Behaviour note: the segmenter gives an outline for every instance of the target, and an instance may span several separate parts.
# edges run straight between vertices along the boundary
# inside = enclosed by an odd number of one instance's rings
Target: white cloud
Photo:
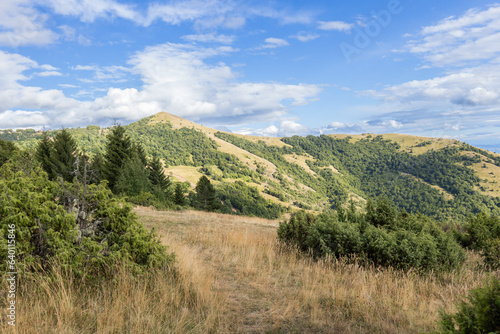
[[[230,122],[242,122],[251,118],[257,120],[261,118],[269,119],[286,113],[286,107],[281,104],[281,100],[292,99],[292,105],[305,104],[322,90],[316,85],[288,85],[272,83],[259,83],[237,82],[237,76],[227,64],[208,65],[204,60],[214,56],[219,56],[229,52],[227,49],[197,48],[191,45],[167,43],[153,47],[148,47],[145,51],[137,53],[130,61],[136,71],[140,73],[144,83],[144,89],[142,93],[147,96],[149,100],[158,101],[162,109],[173,112],[181,116],[199,119],[206,117],[217,118],[234,118]]]
[[[108,80],[115,81],[122,81],[126,75],[130,74],[132,70],[129,68],[122,66],[115,65],[109,66],[103,66],[103,67],[95,65],[77,65],[71,68],[76,71],[90,71],[94,72],[93,75],[93,80],[83,79],[79,80],[83,82],[91,83],[95,81],[104,81]]]
[[[138,14],[132,6],[120,3],[113,0],[47,0],[40,3],[51,8],[56,13],[62,15],[74,16],[79,17],[82,22],[92,22],[99,18],[108,18],[117,17],[130,20],[138,20]]]
[[[354,26],[354,24],[352,24],[342,21],[320,21],[318,27],[318,29],[323,30],[334,30],[338,31],[349,32]]]
[[[58,35],[49,29],[45,27],[45,23],[49,16],[41,13],[34,8],[32,0],[2,0],[0,4],[0,45],[14,47],[29,45],[35,45],[40,46],[53,43],[57,40]]]
[[[38,129],[42,128],[45,124],[49,123],[49,121],[42,112],[38,111],[32,112],[34,111],[15,110],[17,111],[7,110],[0,113],[0,123],[3,129],[32,128]]]
[[[277,20],[284,24],[307,24],[311,22],[314,13],[302,10],[295,12],[278,9],[268,5],[256,4],[247,5],[244,3],[231,0],[214,0],[209,2],[201,0],[188,0],[165,4],[161,3],[156,3],[149,6],[147,13],[143,18],[136,21],[143,25],[147,26],[158,20],[171,24],[179,24],[186,21],[193,22],[195,27],[203,29],[221,27],[233,29],[241,28],[246,23],[247,19],[258,17],[264,17]]]
[[[347,125],[341,122],[334,122],[330,123],[327,127],[333,129],[341,129],[347,127]]]
[[[303,32],[300,32],[297,34],[289,37],[294,38],[302,42],[307,42],[316,39],[320,37],[318,34],[315,34]]]
[[[36,118],[40,126],[44,125],[54,128],[62,126],[75,126],[101,122],[107,119],[119,119],[125,122],[132,121],[162,111],[168,111],[183,117],[201,121],[205,119],[222,120],[228,124],[246,124],[257,121],[262,122],[273,121],[286,114],[289,107],[309,103],[322,91],[319,86],[306,84],[290,85],[276,83],[246,82],[237,81],[242,76],[223,63],[209,64],[206,60],[213,57],[221,57],[234,50],[230,47],[210,48],[203,48],[185,44],[167,44],[147,48],[141,52],[137,52],[130,60],[131,68],[117,66],[101,67],[93,65],[77,65],[72,70],[92,71],[96,80],[114,80],[127,73],[133,72],[141,77],[143,84],[142,89],[130,88],[109,88],[104,96],[91,101],[81,101],[65,96],[61,90],[44,90],[38,87],[23,86],[20,82],[28,79],[23,72],[39,68],[37,63],[23,56],[0,51],[0,113],[19,119],[10,121],[18,127],[33,126],[33,122],[27,122],[27,115],[41,115],[45,118]],[[284,123],[281,131],[292,131],[295,125],[291,123]],[[36,110],[32,114],[17,111],[19,110]],[[53,68],[48,65],[43,65],[44,68]]]
[[[436,25],[424,27],[415,39],[409,41],[406,47],[406,51],[419,55],[435,66],[460,65],[464,65],[471,61],[495,59],[500,56],[500,6],[498,4],[483,10],[475,9],[471,9],[461,16],[457,18],[453,17],[447,18],[441,21]]]
[[[439,102],[445,102],[450,104],[467,106],[488,105],[495,105],[500,103],[499,97],[500,85],[500,65],[496,64],[487,64],[479,66],[455,71],[445,76],[424,80],[414,80],[398,85],[391,86],[379,91],[366,91],[361,93],[364,95],[373,96],[387,102],[398,102],[413,103],[418,101],[422,101],[432,104]]]
[[[35,74],[38,76],[44,77],[53,76],[62,76],[63,74],[57,71],[45,71],[41,72]]]
[[[245,129],[238,131],[238,133],[248,135],[260,136],[281,137],[286,137],[295,135],[299,135],[304,136],[312,133],[311,129],[296,122],[291,120],[284,120],[279,123],[279,127],[272,125],[267,127],[263,129]]]
[[[210,33],[208,34],[190,35],[182,36],[182,39],[193,42],[211,43],[212,42],[224,44],[231,44],[235,41],[235,36],[229,36],[221,34]]]
[[[285,40],[283,39],[270,37],[265,39],[265,44],[263,44],[258,48],[261,49],[266,49],[275,48],[287,46],[290,44]]]

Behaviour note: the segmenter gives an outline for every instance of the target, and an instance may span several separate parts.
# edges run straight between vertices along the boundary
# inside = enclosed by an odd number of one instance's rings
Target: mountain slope
[[[189,182],[192,188],[201,175],[208,175],[222,192],[236,189],[231,184],[239,180],[238,189],[256,188],[268,200],[286,207],[307,209],[320,211],[352,199],[362,207],[367,198],[382,195],[389,197],[396,205],[410,212],[421,212],[441,220],[464,219],[468,214],[483,211],[500,214],[500,186],[497,180],[500,176],[500,155],[479,149],[458,141],[396,134],[377,135],[369,134],[351,136],[337,135],[281,138],[244,136],[220,131],[162,112],[126,126],[127,132],[134,141],[141,143],[148,155],[158,155],[166,165],[166,173],[181,182]],[[82,148],[90,155],[104,152],[107,130],[94,126],[69,130]],[[34,147],[42,134],[32,130],[4,131],[0,133],[1,139],[12,140],[24,147]],[[49,136],[54,136],[57,131],[48,131]]]

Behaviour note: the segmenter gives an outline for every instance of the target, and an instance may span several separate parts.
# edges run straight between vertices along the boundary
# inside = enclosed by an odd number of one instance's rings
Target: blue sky
[[[454,1],[402,0],[373,1],[248,1],[216,0],[198,1],[50,0],[3,0],[0,4],[0,128],[56,128],[95,125],[108,126],[116,122],[126,124],[161,111],[166,111],[208,126],[245,134],[276,136],[339,133],[403,133],[425,136],[454,138],[500,152],[500,3],[458,0]]]

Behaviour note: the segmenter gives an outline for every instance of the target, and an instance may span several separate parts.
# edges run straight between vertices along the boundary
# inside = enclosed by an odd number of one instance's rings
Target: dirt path
[[[189,211],[181,213],[175,212],[162,212],[140,207],[135,210],[148,227],[154,227],[162,237],[184,243],[199,254],[205,266],[209,267],[215,274],[215,288],[225,299],[222,317],[225,323],[220,330],[235,333],[251,333],[274,332],[279,331],[272,313],[273,300],[279,297],[265,283],[256,281],[257,272],[255,267],[249,264],[252,260],[252,251],[254,255],[256,250],[248,247],[257,232],[261,236],[262,232],[272,241],[276,235],[277,221],[271,221],[266,219],[224,215]],[[243,246],[241,247],[228,240],[230,237],[241,239]]]

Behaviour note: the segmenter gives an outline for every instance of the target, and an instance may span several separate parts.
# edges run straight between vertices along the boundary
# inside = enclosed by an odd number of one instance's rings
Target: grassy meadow
[[[55,279],[50,280],[46,274],[20,278],[17,300],[17,330],[10,333],[348,333],[421,333],[437,329],[439,310],[454,311],[454,304],[491,275],[478,268],[480,257],[470,252],[468,262],[460,271],[422,276],[411,272],[405,273],[389,269],[368,268],[335,260],[314,261],[294,250],[284,247],[277,242],[276,233],[278,222],[264,219],[193,211],[158,211],[148,208],[139,207],[135,210],[144,226],[157,229],[163,243],[176,255],[176,267],[151,272],[145,277],[136,278],[125,268],[121,268],[119,274],[98,288],[89,286],[68,277],[56,268],[52,269]],[[4,316],[0,328],[7,329]],[[498,271],[492,274],[500,276]]]

